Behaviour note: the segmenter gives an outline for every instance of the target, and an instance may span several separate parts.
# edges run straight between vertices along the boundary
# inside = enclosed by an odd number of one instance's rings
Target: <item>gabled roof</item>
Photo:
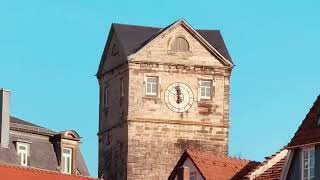
[[[288,150],[287,150],[283,148],[272,155],[266,158],[266,160],[249,173],[248,174],[246,177],[253,180],[279,180],[280,176],[286,160],[288,154]]]
[[[252,161],[241,159],[220,155],[216,155],[208,154],[196,151],[186,150],[181,157],[176,165],[174,169],[171,173],[168,179],[172,179],[176,176],[178,167],[182,166],[184,162],[187,158],[190,158],[201,174],[206,180],[230,180],[230,179],[234,180],[243,179],[245,175],[246,175],[260,164],[259,162]]]
[[[111,27],[109,34],[108,41],[110,41],[110,36],[114,33],[119,40],[125,56],[130,57],[128,56],[132,55],[137,52],[154,39],[163,32],[165,31],[175,24],[181,22],[187,25],[191,29],[195,31],[196,35],[205,40],[205,42],[220,54],[221,56],[232,64],[232,61],[221,34],[219,30],[211,30],[193,29],[185,20],[181,19],[177,21],[164,28],[157,27],[143,26],[134,25],[122,24],[113,23]],[[97,75],[102,67],[105,60],[105,56],[103,54],[102,56]],[[109,43],[107,42],[104,53],[106,53],[106,49],[108,49]]]
[[[0,179],[7,180],[11,180],[9,179],[16,180],[100,180],[97,178],[93,178],[84,176],[74,175],[65,174],[54,171],[51,171],[37,168],[29,167],[18,166],[0,163]]]
[[[57,132],[40,126],[18,118],[10,116],[10,131],[21,132],[24,133],[10,133],[9,135],[10,139],[9,148],[4,148],[0,147],[0,162],[12,164],[19,164],[20,162],[18,161],[16,148],[14,142],[23,140],[31,143],[31,147],[30,150],[31,156],[28,158],[30,162],[30,166],[37,167],[54,171],[57,170],[58,164],[57,154],[54,149],[53,143],[51,140],[52,137],[61,134]],[[89,175],[89,172],[81,152],[79,147],[75,153],[77,170],[83,175]],[[24,135],[26,134],[32,134],[32,136]]]
[[[318,96],[316,101],[314,103],[309,112],[306,116],[304,120],[302,122],[288,146],[289,149],[292,148],[301,146],[309,144],[316,144],[320,143],[320,127],[317,127],[317,119],[320,114],[320,96]]]

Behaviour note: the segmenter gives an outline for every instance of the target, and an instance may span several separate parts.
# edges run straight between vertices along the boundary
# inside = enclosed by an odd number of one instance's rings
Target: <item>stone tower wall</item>
[[[128,133],[127,118],[126,120],[128,109],[128,72],[127,65],[125,64],[113,70],[104,75],[100,80],[100,115],[98,138],[99,136],[99,159],[98,176],[110,180],[119,180],[127,178],[127,165],[128,143]],[[125,95],[121,96],[121,82],[122,78],[124,81],[124,94]],[[105,104],[105,94],[106,88],[108,91],[108,105]]]
[[[223,62],[202,43],[183,25],[178,25],[155,38],[133,57],[129,57],[127,63],[117,64],[125,58],[120,50],[119,56],[112,56],[107,52],[105,65],[102,69],[102,77],[99,81],[100,85],[100,105],[99,144],[99,177],[104,174],[105,179],[155,180],[166,179],[184,150],[188,148],[211,153],[228,154],[229,105],[230,74],[232,68]],[[192,107],[186,112],[178,113],[171,111],[167,106],[164,99],[164,93],[167,87],[174,82],[183,82],[192,89],[194,100]],[[211,100],[205,101],[199,99],[199,87],[198,80],[207,79],[214,81],[214,94]],[[144,81],[146,76],[159,76],[159,92],[157,97],[151,97],[145,96],[145,86]],[[172,40],[177,37],[183,37],[188,41],[190,49],[186,52],[175,52],[170,49]],[[103,104],[105,87],[109,87],[109,94],[110,105],[106,108]],[[121,79],[125,79],[125,95],[120,97],[120,87]],[[111,43],[116,43],[117,38],[112,36]]]
[[[194,149],[205,152],[217,154],[228,154],[229,103],[229,73],[227,70],[218,68],[205,71],[203,68],[191,67],[180,67],[168,65],[158,65],[150,63],[130,63],[129,68],[129,100],[128,123],[128,179],[150,179],[154,180],[166,179],[184,150],[187,149]],[[192,106],[187,112],[181,113],[177,113],[170,110],[166,105],[164,99],[164,92],[167,86],[175,82],[182,82],[188,85],[192,89],[195,99]],[[215,93],[212,100],[208,101],[204,101],[198,100],[198,80],[203,78],[208,79],[212,79],[215,83]],[[144,77],[148,75],[158,76],[160,79],[160,93],[159,97],[148,97],[144,96]]]

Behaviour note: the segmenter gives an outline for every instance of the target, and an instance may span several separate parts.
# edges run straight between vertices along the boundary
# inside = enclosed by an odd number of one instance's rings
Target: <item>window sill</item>
[[[212,107],[213,105],[212,99],[207,99],[209,100],[201,100],[197,102],[198,107]]]
[[[201,99],[197,102],[212,102],[214,100],[211,98],[207,99]]]
[[[160,97],[156,96],[147,95],[142,98],[144,99],[149,99],[156,100],[160,100]]]

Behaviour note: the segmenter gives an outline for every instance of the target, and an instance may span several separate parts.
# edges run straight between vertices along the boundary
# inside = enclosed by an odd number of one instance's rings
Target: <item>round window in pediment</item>
[[[178,37],[174,39],[171,45],[171,49],[172,51],[183,52],[189,51],[189,44],[187,40],[185,38],[181,37]]]

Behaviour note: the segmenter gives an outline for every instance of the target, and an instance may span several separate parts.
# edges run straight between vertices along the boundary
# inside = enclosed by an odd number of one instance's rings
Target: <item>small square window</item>
[[[17,142],[17,155],[20,156],[20,165],[25,166],[29,165],[28,164],[28,157],[30,153],[29,150],[29,144],[25,143]]]
[[[212,80],[200,80],[199,84],[200,86],[199,91],[200,89],[200,99],[205,99],[207,100],[212,98],[213,91]]]
[[[146,79],[146,85],[145,83],[146,89],[146,95],[153,96],[157,96],[158,94],[158,77],[154,76],[147,76]]]

